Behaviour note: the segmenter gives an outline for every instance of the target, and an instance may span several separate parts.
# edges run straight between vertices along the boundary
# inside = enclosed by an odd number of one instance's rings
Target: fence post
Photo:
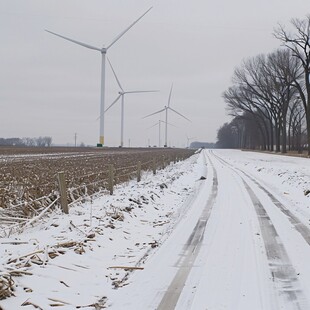
[[[137,168],[137,182],[140,182],[141,180],[141,163],[142,162],[138,161]]]
[[[156,175],[156,160],[157,159],[153,158],[153,175]]]
[[[67,192],[65,178],[64,172],[59,172],[58,175],[58,180],[60,196],[60,201],[61,207],[63,211],[65,214],[69,214],[69,209],[67,199]]]
[[[114,168],[112,164],[110,164],[109,167],[109,179],[108,183],[110,195],[113,195],[114,179]]]

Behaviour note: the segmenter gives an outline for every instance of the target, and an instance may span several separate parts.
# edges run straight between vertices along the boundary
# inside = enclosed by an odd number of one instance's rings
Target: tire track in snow
[[[268,259],[273,281],[277,284],[276,287],[282,295],[286,295],[287,300],[293,303],[295,307],[294,309],[303,309],[298,301],[304,299],[302,292],[299,288],[300,287],[296,272],[290,261],[289,257],[270,218],[262,204],[244,179],[243,180],[246,189],[249,194],[255,208],[257,214]]]
[[[273,203],[275,205],[285,214],[290,222],[294,227],[302,236],[306,242],[310,245],[310,229],[297,218],[299,217],[296,216],[279,201],[275,196],[259,183],[252,177],[248,174],[242,171],[240,171],[244,174],[252,181],[263,191],[266,193]]]
[[[227,162],[212,152],[212,155],[220,162],[231,169],[236,172],[238,176],[242,179],[244,185],[251,199],[257,215],[265,247],[267,257],[269,262],[269,266],[275,287],[278,291],[280,296],[284,296],[293,308],[294,309],[307,309],[309,308],[300,302],[306,300],[301,290],[297,274],[293,266],[282,242],[267,212],[257,196],[246,181],[238,172],[244,173],[247,177],[247,174],[237,168],[233,167]],[[274,200],[281,204],[271,193],[269,194],[273,197],[272,201],[274,204]],[[250,177],[250,179],[258,185],[254,179]]]
[[[253,182],[264,192],[265,192],[275,206],[279,208],[280,211],[284,213],[290,222],[294,227],[302,236],[309,246],[310,244],[310,229],[305,224],[301,222],[299,218],[295,215],[286,207],[268,190],[250,175],[242,170],[238,168],[234,167],[233,168],[231,166],[228,162],[223,159],[219,157],[213,153],[214,156],[221,160],[225,164],[230,166],[231,168],[236,170],[240,172],[250,179]]]
[[[194,229],[191,234],[183,248],[180,258],[176,265],[179,269],[169,286],[159,305],[156,309],[159,310],[170,310],[175,309],[180,296],[190,272],[197,257],[202,244],[203,237],[206,226],[211,213],[211,211],[216,199],[218,191],[218,183],[217,174],[215,169],[211,160],[208,155],[209,161],[212,167],[213,175],[213,181],[211,194]],[[206,156],[205,152],[203,156]]]

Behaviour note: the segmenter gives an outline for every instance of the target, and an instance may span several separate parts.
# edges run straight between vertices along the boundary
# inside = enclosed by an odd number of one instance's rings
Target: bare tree
[[[41,137],[35,138],[37,148],[38,147],[44,147],[45,145],[45,143],[44,138],[40,136]]]
[[[36,145],[35,139],[33,138],[25,137],[24,139],[23,137],[23,142],[25,146],[27,146],[32,147]]]
[[[274,32],[274,36],[282,42],[292,53],[292,54],[298,61],[303,70],[303,79],[297,79],[292,81],[292,85],[297,89],[305,111],[306,117],[307,129],[307,133],[308,155],[310,155],[310,76],[309,78],[310,70],[310,41],[309,43],[310,35],[310,14],[304,19],[292,19],[291,23],[294,29],[294,33],[291,33],[284,28],[284,26],[280,25],[278,27]]]
[[[47,136],[43,137],[41,136],[37,138],[33,138],[33,139],[35,146],[40,147],[50,147],[52,143],[52,137]]]
[[[235,117],[235,120],[239,120],[240,124],[242,120],[247,120],[247,122],[254,122],[253,126],[255,126],[257,131],[259,131],[262,140],[261,143],[261,148],[265,149],[270,147],[270,141],[269,120],[270,116],[266,110],[262,107],[256,105],[255,99],[253,95],[244,87],[239,87],[235,86],[230,88],[224,92],[223,97],[228,104],[227,108],[230,115]],[[248,133],[249,132],[245,132],[242,141],[243,148],[246,144],[244,139],[247,139]]]
[[[276,148],[278,152],[280,148],[280,141],[283,147],[281,149],[282,153],[286,153],[287,135],[287,115],[289,104],[296,98],[297,94],[296,88],[292,86],[292,81],[300,78],[301,74],[301,70],[295,57],[293,57],[290,51],[281,49],[269,54],[264,69],[264,74],[270,78],[267,87],[270,98],[272,98],[274,110],[274,118],[276,137]]]
[[[50,147],[52,143],[52,137],[48,136],[46,136],[42,139],[44,139],[45,145],[45,146]]]
[[[230,123],[226,123],[220,127],[217,134],[217,147],[222,148],[237,148],[238,146],[237,137],[237,133],[233,128],[232,124]]]
[[[306,132],[306,124],[305,113],[303,107],[299,98],[296,98],[294,102],[289,106],[289,116],[288,121],[289,119],[288,126],[289,146],[290,150],[297,150],[301,152],[303,148],[305,143],[302,138],[303,137],[305,132]]]
[[[228,104],[228,109],[231,115],[236,116],[247,115],[251,114],[252,121],[256,122],[256,126],[259,130],[263,139],[263,143],[268,146],[268,149],[274,151],[274,143],[278,152],[286,152],[287,136],[287,113],[289,104],[296,96],[296,88],[292,86],[292,81],[300,79],[300,70],[298,70],[298,63],[288,50],[278,50],[267,55],[262,55],[243,61],[242,65],[235,70],[233,77],[234,86],[228,89],[223,95],[224,99]],[[262,149],[266,148],[262,145]]]
[[[258,134],[258,129],[257,124],[254,120],[255,118],[252,114],[248,114],[244,113],[244,115],[236,117],[229,123],[225,123],[218,131],[217,138],[217,147],[224,148],[241,148],[255,149],[260,147],[262,143],[260,134]]]
[[[273,151],[274,141],[274,121],[276,118],[275,102],[270,94],[270,86],[271,84],[270,79],[264,70],[266,66],[266,58],[263,54],[259,56],[243,61],[242,65],[234,71],[233,79],[234,87],[225,92],[223,96],[228,105],[228,110],[236,112],[240,115],[246,112],[258,117],[261,125],[262,123],[268,139],[268,147]]]

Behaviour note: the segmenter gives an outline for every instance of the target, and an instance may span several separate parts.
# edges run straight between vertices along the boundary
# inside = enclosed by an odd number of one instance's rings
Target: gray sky
[[[178,146],[186,146],[187,136],[197,138],[194,140],[216,142],[216,132],[220,125],[229,120],[221,94],[230,84],[233,70],[245,58],[272,51],[281,44],[271,35],[278,22],[288,26],[292,17],[304,18],[310,11],[309,0],[191,0],[139,0],[94,0],[90,1],[72,0],[0,0],[0,137],[25,137],[52,136],[54,143],[74,143],[74,133],[78,133],[78,142],[95,145],[99,138],[100,79],[101,56],[99,52],[84,48],[46,33],[45,28],[83,42],[100,47],[110,41],[152,5],[152,10],[107,52],[124,89],[159,89],[160,93],[128,95],[125,100],[125,147],[131,139],[131,146],[146,146],[149,138],[151,145],[158,144],[158,128],[147,129],[160,119],[164,119],[164,114],[141,119],[146,115],[161,109],[167,103],[170,86],[175,83],[170,106],[190,118],[191,124],[178,116],[170,113],[168,121],[178,127],[169,127],[168,144]],[[105,119],[105,139],[108,146],[118,146],[120,142],[120,104],[107,111]],[[111,71],[107,65],[106,76],[106,108],[117,95],[118,88]]]

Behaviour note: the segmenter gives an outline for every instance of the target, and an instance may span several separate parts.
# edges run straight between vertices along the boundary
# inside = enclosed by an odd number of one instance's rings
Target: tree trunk
[[[282,148],[281,153],[286,153],[287,151],[287,139],[286,124],[287,126],[286,121],[286,114],[287,113],[283,114],[283,118],[282,131]]]
[[[280,152],[280,140],[279,131],[280,133],[279,126],[277,120],[275,120],[274,132],[275,134],[275,143],[276,147],[275,151],[278,152]]]
[[[274,149],[274,134],[272,121],[271,119],[269,123],[270,127],[269,125],[270,129],[270,151],[272,151],[273,153]]]
[[[308,112],[309,112],[307,116],[306,115],[307,127],[307,142],[308,146],[307,147],[308,152],[308,156],[310,156],[310,116],[309,118],[310,114],[310,105],[308,105]]]

